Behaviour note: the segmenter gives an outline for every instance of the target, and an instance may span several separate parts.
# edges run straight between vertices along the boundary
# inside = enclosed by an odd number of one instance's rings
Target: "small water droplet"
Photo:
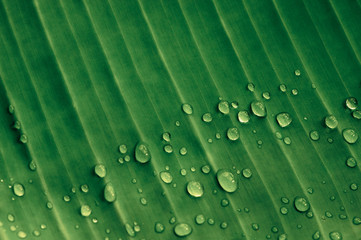
[[[208,224],[210,225],[214,225],[215,223],[215,222],[213,218],[209,218],[207,221]]]
[[[129,236],[131,237],[135,237],[136,235],[135,231],[134,230],[130,224],[128,223],[126,223],[125,226],[126,231]]]
[[[195,219],[196,224],[201,225],[205,223],[205,218],[203,214],[200,214],[196,216]]]
[[[300,76],[301,75],[301,71],[298,69],[297,68],[294,72],[295,76]]]
[[[345,100],[345,105],[348,109],[353,110],[355,110],[358,106],[358,100],[354,97],[350,97]]]
[[[259,224],[255,223],[254,222],[251,226],[253,230],[258,231],[259,229]]]
[[[111,184],[110,182],[106,184],[104,190],[104,198],[106,201],[110,203],[115,201],[116,199],[116,193],[114,188],[112,184],[112,182]]]
[[[213,119],[211,113],[206,113],[202,115],[202,120],[207,123],[212,122]]]
[[[20,121],[16,120],[13,124],[12,127],[15,129],[20,130],[21,129],[21,125]]]
[[[311,140],[316,141],[318,141],[320,138],[318,131],[314,130],[310,131],[309,135],[311,139]]]
[[[174,224],[176,222],[176,218],[175,217],[171,217],[169,220],[170,225],[171,224]]]
[[[231,103],[231,106],[235,109],[237,109],[239,105],[238,102],[234,101]]]
[[[327,127],[331,129],[335,129],[338,125],[338,121],[334,115],[329,115],[325,117],[324,122],[326,126]]]
[[[171,138],[171,134],[168,132],[164,132],[162,135],[163,140],[167,142],[170,142]]]
[[[328,218],[332,218],[333,216],[333,215],[330,211],[326,211],[325,214],[326,217]]]
[[[275,226],[274,225],[271,229],[271,231],[274,233],[276,233],[280,230]]]
[[[334,232],[330,232],[329,235],[330,239],[333,240],[342,240],[343,238],[342,239],[342,234],[340,232],[336,232],[336,231]]]
[[[251,110],[254,115],[258,117],[266,117],[267,113],[266,108],[263,102],[259,101],[255,101],[251,102]]]
[[[315,240],[319,240],[321,237],[320,233],[321,232],[317,231],[313,234],[312,239]]]
[[[222,199],[221,202],[221,206],[223,207],[227,207],[229,204],[229,200],[227,199]]]
[[[81,191],[85,193],[87,193],[89,190],[89,188],[87,184],[84,184],[80,186]]]
[[[156,222],[154,228],[154,229],[156,233],[160,233],[164,232],[165,228],[165,227],[162,223],[158,222]]]
[[[50,210],[53,208],[53,204],[51,202],[47,202],[46,205],[46,207]]]
[[[104,178],[106,175],[106,167],[102,164],[97,164],[94,169],[95,174],[99,177],[102,178]]]
[[[305,212],[309,210],[310,206],[309,202],[304,198],[302,197],[296,197],[294,200],[294,206],[297,211],[301,212]]]
[[[243,177],[247,178],[248,179],[252,177],[252,173],[251,169],[247,168],[246,168],[242,170],[242,173]]]
[[[34,230],[32,233],[35,237],[39,237],[41,234],[38,230]]]
[[[20,239],[24,239],[28,236],[27,235],[24,231],[19,231],[17,234],[17,235]]]
[[[255,90],[255,85],[253,83],[249,83],[247,84],[247,88],[250,92],[254,92]]]
[[[263,92],[262,95],[263,98],[267,100],[270,100],[271,96],[269,92]]]
[[[280,210],[281,214],[286,215],[288,214],[288,208],[284,207],[281,207]]]
[[[24,144],[28,142],[28,138],[26,134],[22,134],[19,139],[20,142]]]
[[[358,133],[353,129],[347,128],[349,129],[344,129],[342,132],[343,136],[345,141],[350,144],[354,144],[358,139]]]
[[[185,114],[190,115],[193,113],[193,109],[191,105],[187,103],[186,103],[182,105],[182,110]]]
[[[8,110],[8,111],[10,114],[14,114],[15,110],[15,107],[13,105],[9,105]]]
[[[286,197],[282,197],[281,200],[282,203],[287,204],[289,203],[289,199]]]
[[[307,191],[309,194],[313,194],[314,191],[313,188],[309,187],[308,189],[307,187]]]
[[[192,228],[189,224],[185,223],[178,223],[174,228],[174,233],[179,237],[184,237],[190,235],[192,232]]]
[[[141,199],[140,197],[140,203],[145,206],[146,204],[147,206],[147,202],[146,198],[142,197]]]
[[[286,92],[287,90],[287,88],[285,84],[281,84],[280,83],[279,88],[281,92]]]
[[[169,154],[173,152],[173,148],[172,145],[168,144],[164,146],[163,149],[166,153],[170,153]]]
[[[173,178],[171,174],[169,172],[163,171],[161,173],[160,171],[160,175],[159,173],[161,179],[163,182],[168,184],[172,183]]]
[[[175,124],[178,128],[181,124],[180,121],[176,121]]]
[[[249,122],[250,121],[250,117],[248,111],[246,111],[242,110],[244,111],[239,111],[237,115],[238,121],[241,123],[245,124]]]
[[[356,183],[352,183],[350,186],[350,188],[352,191],[356,191],[358,189],[358,185]]]
[[[361,111],[357,110],[356,110],[352,112],[352,117],[355,119],[359,119],[357,120],[361,119]]]
[[[237,182],[233,174],[229,171],[224,169],[220,169],[217,173],[217,179],[219,184],[224,191],[231,193],[236,191],[238,186],[237,187]]]
[[[228,223],[226,222],[222,222],[220,225],[221,230],[222,229],[226,229],[228,227]]]
[[[361,218],[359,217],[354,217],[352,221],[354,225],[360,225],[361,223]]]
[[[25,189],[23,185],[19,183],[14,183],[13,187],[13,191],[15,195],[20,197],[24,196],[25,192]]]
[[[237,128],[233,127],[234,128],[228,128],[227,133],[227,138],[232,141],[237,141],[235,140],[239,139],[239,132]]]
[[[142,163],[146,163],[150,161],[151,159],[151,154],[149,148],[147,144],[143,142],[139,142],[136,146],[135,151],[135,158],[138,162]]]
[[[353,168],[357,166],[357,162],[355,158],[351,157],[349,157],[348,159],[347,157],[346,164],[349,168]]]
[[[37,166],[35,162],[33,161],[31,161],[28,166],[30,170],[35,171],[36,171]]]
[[[186,176],[187,173],[186,168],[185,170],[184,168],[180,170],[180,174],[183,176]]]
[[[278,236],[278,240],[287,240],[287,234],[282,234]]]
[[[218,109],[221,113],[225,114],[229,114],[230,109],[229,108],[229,103],[227,101],[223,100],[219,102],[218,105]]]
[[[292,89],[292,91],[291,91],[294,96],[298,95],[298,90],[296,89]]]
[[[285,137],[283,140],[283,141],[286,145],[290,145],[292,142],[291,138],[289,137]]]
[[[69,195],[65,195],[63,198],[64,201],[66,202],[70,202],[71,199]]]
[[[193,197],[194,197],[198,198],[203,196],[204,190],[203,186],[200,182],[196,181],[189,181],[187,185],[187,192]]]
[[[216,133],[215,136],[215,137],[218,141],[221,137],[221,134],[220,133]]]
[[[15,216],[11,214],[9,214],[8,213],[7,218],[9,222],[14,222],[15,220]]]
[[[210,170],[211,170],[209,165],[204,165],[201,167],[201,171],[205,174],[209,174]]]
[[[84,205],[81,206],[80,211],[80,212],[83,217],[87,217],[91,215],[92,211],[89,205],[84,204]]]
[[[339,214],[339,219],[343,220],[347,219],[347,216],[343,214]]]
[[[119,151],[121,154],[125,154],[127,151],[127,146],[124,144],[123,144],[119,146]]]
[[[293,119],[292,118],[289,113],[285,112],[283,112],[278,114],[277,113],[276,119],[279,126],[283,128],[289,126],[292,122]]]

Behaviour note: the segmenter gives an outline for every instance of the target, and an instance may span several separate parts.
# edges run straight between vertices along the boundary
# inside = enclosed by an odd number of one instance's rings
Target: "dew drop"
[[[296,76],[300,76],[301,75],[301,71],[298,69],[296,69],[294,73]]]
[[[346,164],[349,168],[353,168],[357,166],[357,162],[355,158],[351,157],[349,157],[348,159],[347,157]]]
[[[104,178],[106,175],[106,167],[102,164],[97,164],[94,169],[95,174],[99,177],[102,178]]]
[[[198,198],[203,196],[204,190],[203,186],[200,182],[196,181],[189,181],[187,185],[187,192],[193,197]]]
[[[262,95],[263,98],[267,100],[270,100],[271,96],[269,92],[263,92]]]
[[[164,146],[163,149],[166,153],[170,153],[169,154],[173,152],[173,148],[172,145],[168,144]]]
[[[112,184],[112,182],[111,184],[110,182],[106,184],[104,190],[104,198],[106,201],[110,203],[115,201],[116,199],[116,193],[114,188]]]
[[[286,234],[282,234],[278,236],[278,240],[287,240],[287,235]]]
[[[221,202],[221,206],[223,207],[227,207],[229,204],[229,200],[227,199],[222,199]]]
[[[82,205],[80,209],[80,212],[83,217],[87,217],[91,215],[92,211],[90,207],[91,206],[84,204],[86,205]]]
[[[258,117],[266,117],[267,113],[266,108],[263,102],[259,101],[255,101],[251,102],[251,110],[254,115]]]
[[[316,141],[318,141],[320,138],[318,131],[314,130],[312,130],[309,134],[309,135],[311,139],[311,140]]]
[[[241,110],[243,111],[239,111],[237,115],[238,121],[241,123],[245,124],[249,122],[250,121],[250,117],[248,111]]]
[[[27,235],[24,231],[19,231],[17,234],[17,235],[20,239],[24,239],[28,236]]]
[[[186,103],[182,105],[182,109],[185,114],[190,115],[193,113],[193,109],[191,105],[187,103]]]
[[[283,140],[283,141],[286,145],[290,145],[292,142],[291,138],[289,137],[285,137]]]
[[[186,168],[185,170],[184,168],[180,170],[180,174],[183,176],[186,176],[187,173]]]
[[[181,223],[177,224],[174,228],[174,233],[179,237],[184,237],[190,235],[192,232],[192,228],[189,224],[185,223]]]
[[[356,110],[352,112],[352,117],[355,119],[359,119],[357,120],[361,119],[361,111],[357,110]]]
[[[326,126],[327,127],[331,129],[335,129],[338,125],[338,121],[334,115],[329,115],[325,117],[324,122]]]
[[[242,173],[243,177],[247,178],[248,179],[252,177],[252,173],[251,169],[247,168],[246,168],[242,170]]]
[[[237,109],[239,105],[238,102],[234,101],[231,103],[231,106],[235,109]]]
[[[286,215],[288,214],[288,209],[285,207],[281,207],[280,210],[281,214]]]
[[[271,230],[273,233],[277,233],[279,231],[277,227],[275,226],[274,225],[271,229]]]
[[[237,141],[235,140],[239,139],[239,132],[237,128],[233,127],[234,128],[228,128],[227,133],[227,138],[232,141]]]
[[[70,202],[71,199],[69,195],[65,195],[63,198],[64,201],[66,202]]]
[[[346,99],[345,102],[346,107],[351,110],[355,110],[358,106],[358,100],[354,97],[350,97]]]
[[[139,142],[136,146],[135,151],[135,158],[138,162],[142,163],[146,163],[150,161],[151,157],[151,154],[149,148],[147,144],[143,142]]]
[[[287,88],[285,84],[280,84],[279,88],[281,92],[286,92],[287,90]]]
[[[51,210],[53,208],[53,204],[51,202],[47,202],[46,205],[47,208]]]
[[[282,197],[281,200],[282,203],[287,204],[289,203],[289,199],[286,197]]]
[[[217,173],[217,179],[219,184],[224,191],[231,193],[236,191],[237,189],[237,182],[233,174],[229,171],[224,169],[220,169]]]
[[[203,214],[200,214],[196,216],[195,219],[196,224],[201,225],[205,223],[205,218]]]
[[[354,217],[352,221],[354,225],[360,225],[361,223],[361,218],[359,217]]]
[[[283,112],[278,114],[277,113],[276,119],[279,126],[283,128],[289,126],[291,123],[293,119],[292,118],[289,113],[285,112]]]
[[[209,174],[210,170],[210,166],[208,165],[204,165],[201,167],[201,171],[205,174]]]
[[[180,155],[184,156],[185,155],[187,154],[187,149],[185,147],[181,147],[179,151]]]
[[[228,223],[226,222],[222,222],[220,225],[221,230],[222,229],[226,229],[228,227]]]
[[[247,84],[247,88],[250,92],[254,92],[255,90],[255,85],[253,83],[249,83]]]
[[[230,109],[229,108],[229,103],[227,101],[223,100],[219,102],[218,105],[218,109],[221,113],[225,114],[229,114]]]
[[[170,142],[171,138],[171,134],[168,132],[164,132],[162,135],[163,140],[167,142]]]
[[[25,192],[25,189],[23,185],[19,183],[14,183],[13,187],[13,191],[15,195],[20,197],[24,196]]]
[[[172,175],[168,172],[164,171],[162,171],[161,173],[160,171],[160,175],[159,173],[161,179],[163,182],[168,184],[172,183],[173,179]]]
[[[206,113],[202,115],[202,120],[207,123],[212,122],[213,119],[211,113]]]
[[[291,91],[294,96],[298,95],[298,90],[296,89],[292,89],[292,91]]]
[[[352,191],[356,191],[358,189],[358,185],[356,183],[352,183],[350,186],[350,188]]]
[[[342,234],[339,232],[330,232],[329,235],[330,239],[333,240],[342,240],[343,238],[342,239]]]
[[[146,198],[142,197],[141,199],[140,197],[140,203],[145,206],[146,204],[147,206],[147,202]]]
[[[176,222],[176,218],[175,217],[171,217],[169,220],[170,225],[171,224],[174,224]]]
[[[354,144],[358,139],[358,133],[353,129],[347,128],[349,129],[344,129],[342,132],[343,136],[345,141],[350,144]]]
[[[89,186],[87,184],[83,184],[83,186],[82,184],[80,188],[82,192],[87,193],[89,190]]]
[[[37,167],[36,163],[33,161],[31,161],[28,166],[31,171],[35,171]]]
[[[11,214],[9,214],[8,213],[7,218],[9,222],[14,222],[15,220],[15,216]]]
[[[156,222],[154,228],[154,229],[156,233],[160,233],[164,232],[165,228],[165,227],[162,223],[158,222]]]
[[[20,121],[16,120],[13,124],[12,128],[13,126],[13,128],[18,130],[21,129],[21,125]]]
[[[300,212],[304,212],[308,211],[310,207],[309,203],[305,198],[301,197],[296,197],[294,200],[294,206],[296,210]]]

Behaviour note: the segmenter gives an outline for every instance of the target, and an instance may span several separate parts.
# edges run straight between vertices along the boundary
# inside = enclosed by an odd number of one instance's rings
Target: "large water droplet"
[[[102,178],[104,178],[106,175],[106,167],[102,164],[97,164],[94,169],[95,174],[99,177]]]
[[[104,197],[106,201],[110,202],[110,203],[115,201],[116,199],[116,193],[114,188],[112,184],[112,182],[111,184],[110,182],[106,184],[104,190]]]
[[[333,232],[330,232],[329,235],[330,239],[333,240],[342,240],[342,234],[339,232],[335,232],[337,231]]]
[[[208,123],[212,121],[213,118],[212,117],[211,113],[205,113],[204,115],[203,113],[202,119],[203,121]]]
[[[165,183],[169,184],[171,183],[173,179],[172,175],[168,172],[164,171],[162,171],[161,173],[160,171],[160,175],[159,173],[161,180]]]
[[[266,108],[263,102],[259,101],[255,101],[251,102],[251,110],[254,115],[260,117],[266,117],[267,113]]]
[[[150,161],[151,157],[151,154],[149,148],[147,144],[143,142],[139,142],[136,147],[135,150],[135,158],[138,162],[142,163],[146,163]]]
[[[217,179],[219,184],[224,191],[229,192],[231,193],[236,191],[237,189],[237,182],[233,174],[229,171],[224,169],[220,169],[217,173]]]
[[[164,232],[165,228],[165,227],[162,223],[158,222],[156,222],[154,228],[154,229],[156,233],[160,233]]]
[[[277,114],[276,118],[277,122],[278,123],[280,127],[286,127],[290,125],[293,119],[292,118],[289,113],[285,112]]]
[[[203,196],[204,190],[203,186],[200,182],[196,181],[189,181],[187,185],[187,192],[192,196],[197,198]]]
[[[239,132],[237,128],[233,127],[234,128],[229,128],[227,131],[227,135],[228,139],[232,141],[236,141],[239,137]]]
[[[294,200],[294,205],[296,210],[300,212],[305,212],[309,210],[310,206],[309,202],[306,199],[302,197],[296,197]]]
[[[229,103],[227,101],[223,100],[219,102],[218,105],[218,109],[221,113],[226,114],[228,114],[230,110],[229,109]]]
[[[358,133],[353,129],[347,128],[349,129],[344,129],[342,132],[344,139],[347,143],[351,144],[355,143],[358,139]]]
[[[338,121],[334,115],[328,115],[330,116],[326,116],[324,120],[326,126],[331,129],[335,129],[338,125]]]
[[[239,111],[237,117],[238,117],[238,121],[241,123],[245,124],[249,122],[250,121],[250,117],[248,112],[243,110],[244,111]]]
[[[192,227],[189,224],[185,223],[181,223],[177,224],[174,228],[174,233],[179,237],[184,237],[190,235],[192,231]]]
[[[183,112],[187,114],[187,115],[191,115],[193,113],[193,109],[191,105],[186,103],[182,105],[182,108]]]
[[[356,109],[358,105],[358,101],[357,99],[353,97],[350,97],[346,99],[345,102],[346,107],[351,110],[355,110]]]
[[[25,192],[25,189],[23,185],[19,183],[14,183],[13,187],[13,191],[15,195],[20,197],[24,196]]]
[[[87,217],[91,215],[92,211],[89,205],[82,205],[80,209],[80,212],[82,216]]]

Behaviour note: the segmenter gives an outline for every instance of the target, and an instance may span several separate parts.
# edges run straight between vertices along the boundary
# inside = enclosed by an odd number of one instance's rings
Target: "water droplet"
[[[102,164],[97,164],[94,169],[95,174],[99,177],[102,178],[104,178],[106,175],[106,167]]]
[[[187,173],[186,168],[185,170],[184,168],[180,170],[180,174],[183,176],[186,176]]]
[[[346,166],[350,168],[353,168],[357,166],[357,162],[355,158],[351,157],[347,158],[346,162]]]
[[[182,105],[182,109],[185,114],[190,115],[193,113],[193,109],[191,105],[187,103],[186,103]]]
[[[285,127],[289,126],[291,123],[293,119],[292,118],[289,113],[285,112],[284,112],[277,114],[276,119],[279,126],[284,128]]]
[[[267,113],[266,108],[263,102],[259,101],[255,101],[251,102],[251,110],[254,115],[258,117],[266,117]]]
[[[104,199],[110,203],[115,201],[116,199],[116,193],[114,188],[112,184],[112,182],[111,184],[110,182],[106,184],[104,190]]]
[[[24,196],[25,192],[25,189],[23,185],[19,183],[14,183],[13,187],[13,191],[15,195],[20,197]]]
[[[271,96],[269,92],[263,92],[262,95],[263,98],[267,100],[270,100]]]
[[[126,223],[125,226],[126,231],[130,237],[135,237],[136,236],[135,232],[132,227],[129,223]]]
[[[146,198],[142,197],[141,199],[140,197],[140,203],[145,206],[146,204],[147,206],[147,202]]]
[[[347,216],[343,214],[339,214],[339,219],[343,220],[347,219]]]
[[[311,140],[316,141],[318,141],[320,138],[318,131],[314,130],[312,130],[309,135],[311,139]]]
[[[194,167],[192,167],[190,168],[191,172],[195,172],[196,170],[196,168]]]
[[[179,151],[180,155],[184,156],[185,155],[187,154],[187,149],[185,147],[181,147]]]
[[[229,204],[229,200],[227,199],[222,199],[221,202],[221,206],[223,207],[227,207]]]
[[[40,227],[43,231],[44,230],[47,228],[46,224],[41,224]]]
[[[91,206],[84,204],[86,205],[82,205],[80,209],[80,212],[83,217],[87,217],[91,215],[92,211],[90,207]]]
[[[301,71],[298,69],[296,69],[294,73],[296,76],[300,76],[301,75]]]
[[[250,117],[248,111],[246,111],[242,110],[244,111],[239,111],[237,115],[238,121],[241,123],[245,124],[249,122],[250,121]]]
[[[277,233],[279,231],[277,227],[275,226],[274,225],[271,229],[271,230],[273,233]]]
[[[287,234],[282,234],[278,236],[278,240],[287,240]]]
[[[220,169],[217,173],[217,179],[219,184],[224,191],[231,193],[236,191],[237,189],[237,182],[233,174],[229,171],[224,169]]]
[[[125,154],[127,151],[127,146],[124,144],[123,144],[119,146],[119,151],[121,154]]]
[[[338,121],[334,115],[329,115],[325,117],[324,122],[327,127],[331,129],[335,129],[338,125]]]
[[[180,121],[176,121],[175,124],[178,128],[181,124]]]
[[[342,234],[339,232],[330,232],[329,235],[330,239],[333,240],[342,240]]]
[[[226,222],[222,222],[220,225],[221,230],[222,229],[226,229],[228,227],[228,223]]]
[[[210,170],[210,166],[208,165],[204,165],[203,167],[202,165],[201,171],[205,174],[209,174]]]
[[[294,96],[298,95],[298,90],[296,89],[292,89],[292,91],[291,91]]]
[[[192,231],[192,227],[189,224],[185,223],[181,223],[177,224],[174,228],[174,233],[179,237],[184,237],[190,235]]]
[[[92,221],[94,224],[98,223],[98,219],[97,218],[93,218]]]
[[[159,173],[161,180],[165,183],[169,184],[171,183],[173,179],[172,175],[168,172],[164,171],[162,171],[161,173],[160,171],[160,175]]]
[[[221,134],[220,133],[216,133],[215,136],[215,137],[218,141],[221,137]]]
[[[66,202],[70,202],[71,199],[69,195],[65,195],[63,198],[64,201]]]
[[[252,229],[256,231],[259,230],[259,224],[255,223],[254,223],[250,226],[252,226]]]
[[[305,212],[309,210],[310,206],[309,202],[306,199],[302,197],[296,197],[294,200],[294,205],[296,210],[300,212]]]
[[[285,207],[281,207],[280,210],[281,214],[285,215],[288,214],[288,209]]]
[[[168,132],[164,132],[162,135],[163,140],[167,142],[170,142],[171,138],[171,134]]]
[[[346,99],[345,102],[346,107],[351,110],[355,110],[358,106],[358,101],[357,99],[353,97],[350,97]]]
[[[89,188],[87,184],[83,184],[83,186],[82,184],[80,188],[82,192],[87,193],[89,190]]]
[[[20,142],[24,144],[28,142],[28,140],[27,135],[23,134],[22,134],[19,139]]]
[[[228,114],[230,110],[229,109],[229,103],[227,101],[223,100],[219,102],[218,105],[218,109],[221,113],[226,114]]]
[[[286,197],[282,197],[281,200],[282,203],[287,204],[289,203],[289,199]]]
[[[361,223],[361,218],[359,217],[354,217],[352,221],[354,225],[360,225]]]
[[[281,92],[286,92],[287,90],[287,88],[285,84],[280,84],[279,88]]]
[[[290,145],[292,142],[291,138],[289,137],[285,137],[283,140],[283,141],[286,145]]]
[[[326,210],[325,215],[327,218],[332,218],[333,216],[333,214],[331,212],[327,211]]]
[[[160,233],[164,232],[165,228],[165,227],[162,223],[158,222],[156,222],[154,228],[154,229],[156,233]]]
[[[253,83],[249,83],[247,84],[247,88],[250,92],[254,92],[255,88],[255,85]]]
[[[307,187],[307,191],[309,194],[313,194],[314,191],[313,188],[309,187],[308,189]]]
[[[13,124],[12,128],[13,126],[13,128],[18,130],[21,129],[21,125],[20,121],[16,120]]]
[[[170,225],[171,224],[174,224],[176,222],[176,218],[175,217],[171,217],[169,220]]]
[[[150,161],[151,157],[151,154],[149,148],[147,144],[143,142],[139,142],[136,146],[135,151],[135,158],[138,162],[142,163],[146,163]]]
[[[15,110],[15,107],[13,105],[9,105],[8,110],[8,111],[10,114],[14,114]]]
[[[234,128],[228,128],[227,132],[227,136],[229,140],[233,141],[237,141],[235,140],[239,139],[239,132],[237,128],[233,127]]]
[[[196,181],[189,181],[187,185],[187,192],[192,196],[197,198],[202,196],[204,192],[204,190],[203,186],[200,182]]]
[[[127,155],[124,157],[124,161],[126,162],[129,162],[130,161],[130,157],[131,156]]]
[[[165,152],[170,154],[171,153],[173,152],[173,148],[172,145],[168,144],[163,147],[163,148]]]
[[[213,119],[211,113],[205,113],[204,115],[203,113],[202,120],[207,123],[212,122]]]
[[[51,210],[53,208],[53,204],[51,202],[47,202],[46,205],[47,208]]]
[[[205,218],[203,214],[200,214],[196,216],[195,219],[196,224],[201,225],[205,223]]]
[[[35,237],[39,237],[41,234],[38,230],[34,230],[32,233]]]
[[[15,216],[11,214],[8,214],[7,218],[9,222],[14,222],[15,220]]]
[[[215,223],[214,219],[210,218],[207,220],[207,223],[210,225],[214,225]]]
[[[356,119],[361,119],[361,111],[357,110],[356,110],[352,112],[352,117]]]
[[[319,231],[317,231],[313,234],[312,239],[315,240],[319,240],[321,236]]]
[[[281,133],[277,131],[276,133],[275,131],[275,135],[277,139],[281,140],[283,136],[282,135]]]
[[[354,191],[356,191],[358,189],[358,185],[356,183],[352,183],[350,186],[350,189]]]
[[[231,103],[231,106],[235,109],[237,109],[239,105],[238,102],[234,101]]]
[[[20,239],[24,239],[28,236],[27,235],[24,231],[19,231],[17,234],[17,235]]]
[[[358,133],[353,129],[347,128],[349,129],[344,129],[342,132],[343,136],[345,141],[350,144],[354,144],[358,139]]]
[[[248,179],[252,177],[252,173],[251,169],[247,168],[246,168],[242,170],[242,173],[243,177],[247,178]]]

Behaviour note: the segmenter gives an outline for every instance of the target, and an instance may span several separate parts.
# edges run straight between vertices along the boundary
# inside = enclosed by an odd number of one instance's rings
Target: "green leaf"
[[[358,239],[361,235],[360,158],[360,110],[357,103],[361,98],[360,84],[361,68],[361,1],[264,0],[258,1],[215,0],[195,1],[187,0],[117,1],[84,0],[34,1],[4,0],[0,4],[0,223],[0,239],[175,239],[183,237],[187,239]]]

